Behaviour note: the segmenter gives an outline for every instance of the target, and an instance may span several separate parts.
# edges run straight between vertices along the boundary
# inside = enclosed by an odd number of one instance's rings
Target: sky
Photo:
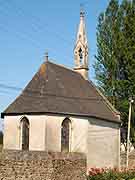
[[[90,65],[89,76],[92,81],[94,81],[94,72],[93,65],[95,61],[94,55],[96,54],[96,30],[98,19],[99,14],[106,9],[106,8],[110,0],[40,0],[36,1],[32,0],[0,0],[0,113],[20,94],[21,90],[18,89],[22,88],[23,89],[32,78],[39,68],[44,61],[45,57],[44,57],[46,50],[49,55],[49,59],[53,62],[58,64],[62,64],[67,67],[72,68],[74,67],[74,62],[73,51],[75,43],[78,24],[79,24],[79,20],[80,4],[82,4],[85,11],[85,19],[87,31],[88,40],[89,44],[89,61]],[[0,129],[3,129],[3,121],[4,120],[0,119]],[[9,87],[16,87],[16,90]]]

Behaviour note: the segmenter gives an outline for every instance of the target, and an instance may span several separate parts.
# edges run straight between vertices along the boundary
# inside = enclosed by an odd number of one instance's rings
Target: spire
[[[80,14],[80,21],[77,35],[77,41],[80,41],[84,43],[85,44],[87,44],[87,37],[86,33],[85,20],[85,13],[83,9],[81,7]]]
[[[86,32],[85,21],[85,14],[83,9],[81,7],[80,14],[80,21],[78,29],[76,42],[74,50],[75,67],[74,70],[78,72],[86,79],[88,79],[88,44]]]

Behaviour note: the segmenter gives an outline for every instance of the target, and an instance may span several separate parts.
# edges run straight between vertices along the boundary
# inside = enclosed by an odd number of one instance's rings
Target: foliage
[[[4,132],[0,131],[0,144],[3,144],[3,133]]]
[[[96,62],[94,66],[96,75],[97,85],[108,98],[109,101],[115,106],[117,110],[121,112],[121,118],[123,122],[123,127],[127,127],[128,112],[129,104],[127,99],[135,94],[135,0],[122,0],[121,5],[118,0],[111,0],[105,12],[101,13],[99,17],[97,29],[97,47]],[[135,115],[134,111],[135,107],[133,107],[132,122],[131,139],[134,144],[135,141]]]
[[[130,169],[128,170],[124,169],[120,171],[119,171],[116,169],[107,169],[107,168],[105,169],[101,168],[103,169],[97,168],[91,168],[88,172],[87,180],[135,180],[135,169],[133,168],[134,169]]]

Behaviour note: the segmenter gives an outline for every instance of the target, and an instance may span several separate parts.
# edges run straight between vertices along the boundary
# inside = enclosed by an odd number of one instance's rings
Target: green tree
[[[128,112],[128,97],[135,95],[135,0],[130,1],[128,0],[123,0],[120,5],[119,0],[110,0],[108,6],[104,12],[100,14],[98,22],[97,31],[97,47],[96,62],[94,66],[95,67],[95,71],[97,83],[99,87],[102,91],[108,98],[113,105],[121,112],[121,116],[123,123],[124,128],[127,126]],[[135,127],[134,113],[133,112],[131,138],[135,143],[135,131],[134,127]]]
[[[98,51],[96,57],[97,60],[95,66],[96,77],[98,84],[102,90],[105,94],[106,95],[110,97],[113,95],[115,86],[116,72],[116,58],[114,52],[114,41],[115,35],[116,19],[118,12],[118,1],[116,0],[112,0],[104,13],[101,13],[99,17],[99,21],[97,29],[97,43]]]

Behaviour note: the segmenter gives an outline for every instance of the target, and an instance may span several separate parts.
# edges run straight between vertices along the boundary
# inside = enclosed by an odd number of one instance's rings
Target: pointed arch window
[[[61,151],[64,152],[69,152],[70,150],[70,146],[71,142],[70,144],[71,140],[71,123],[70,119],[67,118],[63,120],[61,127]]]
[[[22,150],[29,150],[29,120],[25,117],[23,117],[21,121],[21,140],[22,138],[21,144]]]

